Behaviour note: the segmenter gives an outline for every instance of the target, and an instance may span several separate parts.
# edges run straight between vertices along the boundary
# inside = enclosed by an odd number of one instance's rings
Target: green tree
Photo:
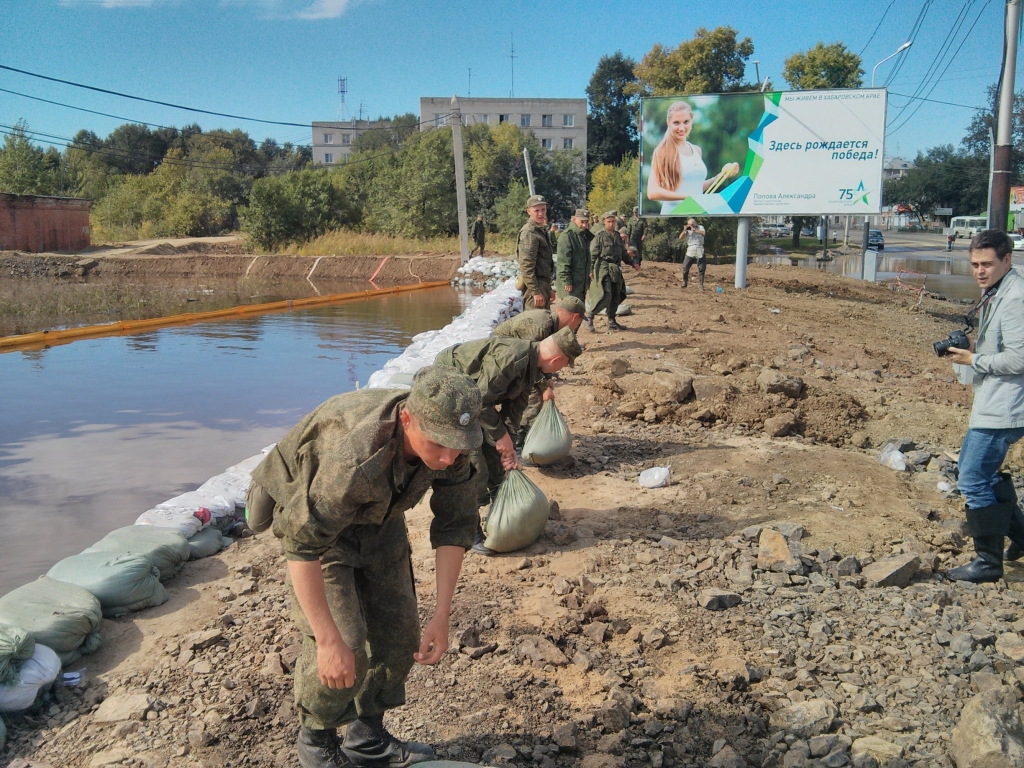
[[[329,170],[312,168],[279,176],[271,176],[256,180],[252,187],[248,206],[239,211],[243,230],[254,244],[266,251],[290,242],[306,240],[320,236],[330,229],[350,223],[347,208],[331,178]]]
[[[996,85],[990,85],[987,92],[988,109],[976,111],[961,143],[962,150],[970,155],[987,159],[990,154],[990,128],[994,133],[996,125],[994,116],[998,109],[998,91]],[[1016,185],[1024,182],[1024,92],[1018,92],[1014,99],[1012,137],[1011,184]]]
[[[744,81],[746,63],[755,50],[751,38],[737,39],[737,31],[730,27],[718,27],[710,31],[701,26],[695,32],[693,39],[681,42],[675,49],[666,49],[659,43],[652,48],[634,69],[638,82],[626,91],[649,96],[716,93],[746,90],[753,87]]]
[[[54,194],[55,178],[52,162],[47,163],[47,154],[29,140],[25,121],[18,121],[5,138],[4,145],[0,150],[0,192],[46,195]]]
[[[495,219],[498,232],[510,236],[516,236],[526,221],[525,207],[529,196],[529,190],[526,182],[513,178],[508,187],[507,193],[498,200],[495,207]]]
[[[956,149],[951,145],[942,145],[917,154],[915,166],[902,177],[888,180],[883,187],[883,205],[907,205],[920,215],[928,215],[937,207],[951,207],[955,215],[974,215],[986,209],[989,164],[987,158]]]
[[[638,137],[636,126],[637,101],[627,93],[627,88],[636,82],[635,61],[616,50],[614,54],[601,57],[586,89],[589,105],[589,113],[587,126],[588,172],[592,173],[595,167],[602,164],[617,165],[625,155],[636,152]]]
[[[795,90],[813,89],[859,88],[863,85],[863,73],[861,57],[849,50],[840,41],[825,46],[820,40],[815,46],[802,53],[796,53],[784,60],[783,78]]]
[[[418,131],[418,117],[412,113],[406,113],[392,117],[381,117],[371,123],[368,129],[357,134],[353,143],[354,150],[371,151],[378,152],[382,150],[397,149],[412,135]]]
[[[613,209],[624,215],[631,214],[632,208],[636,204],[640,166],[638,158],[632,155],[627,155],[617,164],[602,164],[596,167],[591,175],[591,190],[587,200],[588,208],[598,215]]]

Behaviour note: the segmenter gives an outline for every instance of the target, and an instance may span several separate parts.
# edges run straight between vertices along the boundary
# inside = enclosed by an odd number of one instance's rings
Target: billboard
[[[1010,189],[1010,212],[1020,212],[1024,211],[1024,186],[1012,186]]]
[[[842,90],[724,94],[645,98],[641,104],[641,138],[640,209],[643,216],[720,216],[834,214],[867,214],[880,212],[886,104],[886,89],[850,89]]]

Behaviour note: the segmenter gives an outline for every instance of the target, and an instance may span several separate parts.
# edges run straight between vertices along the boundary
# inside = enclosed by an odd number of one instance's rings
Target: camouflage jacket
[[[277,503],[273,527],[289,560],[316,560],[338,543],[348,565],[359,566],[362,559],[372,560],[376,530],[394,527],[383,525],[415,505],[432,488],[430,538],[432,546],[453,545],[470,548],[478,519],[477,478],[467,455],[460,456],[450,468],[434,472],[421,463],[411,465],[405,461],[403,433],[398,416],[409,391],[368,389],[339,395],[327,400],[291,429],[251,474]]]
[[[575,223],[571,223],[558,239],[556,273],[557,271],[557,286],[560,291],[567,285],[575,287],[585,286],[590,269],[589,250],[586,234]]]
[[[545,295],[552,282],[554,267],[551,244],[546,228],[529,221],[521,228],[517,243],[517,255],[520,271],[520,276],[525,286],[525,296],[541,295]]]
[[[493,445],[511,430],[517,431],[528,404],[531,390],[543,391],[547,386],[545,375],[538,367],[538,343],[513,338],[491,337],[486,339],[459,344],[442,351],[435,360],[435,364],[454,367],[477,382],[484,404],[479,418],[486,442]]]
[[[493,334],[498,337],[524,339],[530,341],[539,342],[557,332],[559,328],[557,311],[549,310],[538,310],[526,310],[495,327]]]

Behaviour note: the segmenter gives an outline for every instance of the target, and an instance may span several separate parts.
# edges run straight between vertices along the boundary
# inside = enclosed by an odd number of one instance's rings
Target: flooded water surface
[[[219,323],[203,323],[130,336],[86,340],[41,351],[0,354],[0,515],[5,527],[0,542],[0,595],[45,572],[56,560],[81,551],[117,527],[132,524],[138,515],[158,503],[190,489],[280,438],[298,419],[328,397],[354,388],[409,343],[414,334],[444,326],[472,297],[446,287]]]

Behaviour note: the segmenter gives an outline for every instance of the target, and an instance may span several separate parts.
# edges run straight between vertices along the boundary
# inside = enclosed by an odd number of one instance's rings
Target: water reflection
[[[142,511],[203,481],[282,436],[302,415],[333,394],[351,389],[407,346],[413,335],[448,323],[472,296],[444,288],[220,323],[203,323],[131,336],[86,340],[41,351],[0,354],[0,377],[5,393],[0,415],[0,500],[5,536],[0,539],[0,594],[44,572],[56,560],[82,550],[116,527],[131,524]]]

